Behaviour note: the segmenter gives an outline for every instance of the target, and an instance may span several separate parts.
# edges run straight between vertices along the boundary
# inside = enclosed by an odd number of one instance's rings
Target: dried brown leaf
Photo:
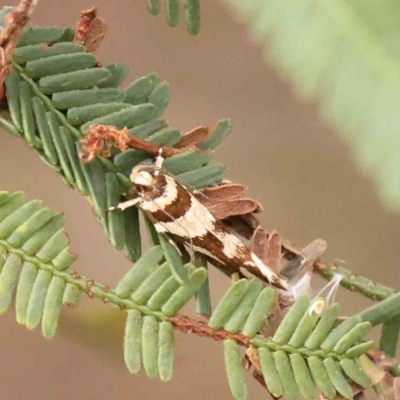
[[[260,226],[258,226],[255,230],[253,234],[253,236],[251,240],[252,246],[252,251],[267,265],[268,255],[269,244],[268,239],[268,234],[265,229]]]
[[[220,203],[214,204],[207,206],[210,212],[214,215],[216,219],[220,219],[220,220],[228,218],[232,216],[237,216],[247,214],[253,212],[258,209],[258,203],[252,199],[246,198],[241,199],[236,199],[230,200]]]
[[[88,52],[96,52],[99,47],[106,33],[107,29],[107,25],[105,19],[97,17],[95,17],[90,23],[88,30],[87,30],[85,39],[83,44]]]
[[[278,233],[274,231],[269,235],[268,240],[268,246],[267,265],[274,271],[279,273],[281,268],[281,253],[282,241],[281,237]]]
[[[224,201],[229,200],[238,199],[243,197],[245,193],[245,186],[238,184],[229,183],[214,187],[210,187],[205,189],[201,191],[201,195],[199,194],[195,196],[207,207],[211,205],[220,203]]]
[[[206,126],[199,126],[189,131],[183,135],[181,139],[178,143],[173,146],[176,148],[183,148],[194,147],[205,140],[210,136],[210,132],[208,127]]]
[[[4,97],[4,93],[3,84],[5,79],[11,70],[12,55],[15,47],[17,44],[24,28],[29,21],[30,17],[37,2],[33,0],[21,0],[16,8],[4,17],[4,26],[0,34],[0,85],[2,93],[0,93],[2,100]]]

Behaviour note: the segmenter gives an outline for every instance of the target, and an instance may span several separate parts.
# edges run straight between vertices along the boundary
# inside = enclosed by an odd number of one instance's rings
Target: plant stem
[[[358,314],[362,321],[368,321],[374,326],[378,325],[389,320],[394,317],[400,314],[400,292],[399,292],[366,309],[362,311]]]
[[[393,289],[374,282],[364,277],[356,275],[353,272],[341,267],[333,266],[335,265],[329,266],[320,262],[314,263],[314,271],[320,274],[324,279],[331,280],[334,274],[339,274],[343,276],[340,285],[352,291],[356,291],[373,300],[383,300],[393,295],[396,291]]]

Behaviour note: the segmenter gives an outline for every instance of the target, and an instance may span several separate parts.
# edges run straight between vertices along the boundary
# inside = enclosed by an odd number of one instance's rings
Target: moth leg
[[[124,210],[127,208],[134,206],[142,201],[142,198],[140,197],[133,199],[120,203],[116,206],[115,206],[108,208],[108,211],[121,210],[123,211]]]

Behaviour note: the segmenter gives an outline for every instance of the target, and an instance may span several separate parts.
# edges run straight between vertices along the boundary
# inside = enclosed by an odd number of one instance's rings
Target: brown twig
[[[222,341],[226,339],[231,339],[235,340],[239,344],[246,347],[250,346],[250,340],[243,335],[237,334],[232,334],[222,329],[218,330],[214,330],[209,327],[204,322],[190,318],[189,316],[179,315],[169,318],[169,321],[178,329],[188,334],[194,333],[195,334],[202,337],[207,337],[217,341]]]
[[[29,21],[31,15],[36,4],[36,0],[21,0],[15,10],[7,14],[4,19],[5,25],[0,35],[0,49],[1,53],[0,56],[0,86],[2,89],[4,81],[11,69],[12,55],[22,33],[23,29]]]
[[[163,157],[167,158],[183,152],[188,151],[188,148],[177,149],[172,147],[168,147],[146,141],[129,135],[128,129],[124,128],[120,130],[113,126],[93,124],[85,134],[85,138],[82,141],[82,149],[80,157],[84,162],[89,162],[95,158],[98,154],[104,157],[109,157],[112,146],[116,145],[122,152],[129,148],[144,151],[153,156],[157,156],[161,147]],[[198,151],[202,150],[196,149]]]

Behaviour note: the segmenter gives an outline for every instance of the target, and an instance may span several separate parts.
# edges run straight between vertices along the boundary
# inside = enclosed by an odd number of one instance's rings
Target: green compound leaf
[[[250,346],[254,346],[257,350],[258,357],[265,383],[270,393],[276,397],[282,396],[286,399],[318,399],[319,390],[329,399],[335,398],[336,391],[348,398],[354,394],[348,380],[367,388],[373,385],[368,375],[369,364],[360,365],[359,358],[371,347],[372,342],[361,342],[362,338],[371,328],[370,322],[362,322],[359,316],[350,317],[333,329],[333,325],[339,314],[340,308],[338,304],[334,304],[319,314],[314,311],[314,302],[322,300],[317,298],[311,301],[308,294],[301,295],[288,311],[272,337],[265,337],[258,332],[266,321],[275,296],[275,289],[268,287],[261,291],[262,287],[261,281],[254,279],[249,283],[245,278],[234,283],[221,299],[210,318],[209,327],[215,330],[223,329],[228,332],[243,336],[238,341],[242,344],[249,340]],[[234,396],[242,396],[239,382],[233,382],[236,371],[230,378],[230,386]]]
[[[165,0],[165,8],[167,20],[169,26],[174,28],[178,26],[180,21],[180,8],[184,8],[184,13],[188,32],[193,35],[197,35],[200,31],[201,26],[200,5],[200,0]],[[160,14],[161,8],[161,0],[147,0],[147,7],[148,11],[152,16],[156,16]]]
[[[6,192],[0,192],[0,252],[2,259],[0,277],[0,312],[5,312],[11,304],[13,295],[16,289],[16,319],[19,324],[24,325],[29,329],[33,329],[42,323],[42,333],[45,338],[52,338],[56,332],[61,307],[65,293],[67,272],[63,273],[76,259],[75,255],[71,254],[68,248],[69,240],[62,228],[64,221],[63,215],[53,213],[49,208],[42,206],[40,201],[34,200],[23,204],[24,196],[20,191],[12,194]],[[76,304],[80,294],[75,292],[75,299],[70,301]]]
[[[128,149],[124,151],[113,151],[108,160],[99,156],[88,164],[83,164],[79,158],[80,148],[79,141],[92,124],[112,125],[119,129],[129,128],[129,135],[165,146],[173,146],[181,140],[182,134],[179,130],[168,128],[166,120],[160,118],[170,99],[170,86],[168,82],[161,81],[156,73],[150,73],[137,79],[124,90],[117,89],[128,73],[128,66],[117,63],[99,67],[97,58],[80,44],[68,42],[73,38],[73,30],[50,27],[34,27],[26,31],[13,59],[13,70],[6,80],[7,105],[11,120],[0,118],[0,125],[14,135],[21,136],[37,151],[41,159],[61,176],[65,183],[86,197],[91,205],[95,215],[114,248],[125,251],[128,260],[137,261],[141,252],[141,240],[138,213],[133,210],[107,212],[108,207],[126,199],[127,193],[131,193],[133,186],[129,178],[131,169],[139,163],[148,161],[153,157],[142,150]],[[221,164],[209,165],[213,153],[188,151],[166,160],[165,169],[171,173],[177,174],[191,186],[204,187],[220,182],[223,178],[226,167]],[[214,149],[230,131],[230,120],[221,120],[210,138],[199,146],[208,149]],[[186,280],[178,262],[169,262],[181,283]],[[171,2],[167,6],[176,22],[177,3]],[[196,10],[195,2],[188,1],[187,9]],[[151,2],[151,9],[156,10],[158,2]],[[61,255],[60,265],[68,263]]]

